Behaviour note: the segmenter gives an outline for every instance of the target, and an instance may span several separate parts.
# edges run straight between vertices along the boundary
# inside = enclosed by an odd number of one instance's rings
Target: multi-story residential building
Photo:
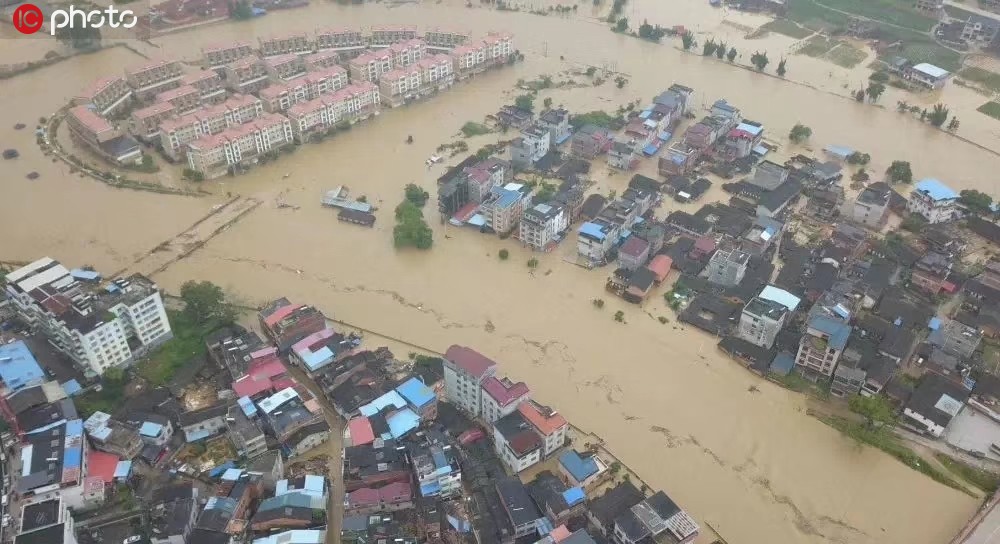
[[[531,205],[530,187],[522,184],[511,183],[501,187],[494,187],[482,203],[480,207],[480,212],[485,218],[486,226],[499,234],[511,233],[518,225],[525,208]]]
[[[188,542],[197,520],[200,511],[198,499],[198,489],[189,483],[164,486],[154,489],[148,518],[152,531],[150,544],[181,544]]]
[[[331,50],[320,50],[318,52],[304,56],[303,61],[307,70],[318,70],[328,68],[339,65],[340,55],[337,51]]]
[[[614,541],[620,544],[636,544],[642,541],[664,542],[686,544],[693,542],[698,536],[700,528],[690,515],[683,510],[671,499],[661,491],[627,510],[614,521]]]
[[[559,236],[569,228],[569,215],[563,206],[557,203],[541,203],[524,210],[519,225],[519,233],[518,238],[534,250],[541,251],[547,251],[562,238]]]
[[[571,142],[571,154],[575,157],[592,160],[601,154],[605,153],[610,149],[613,139],[609,131],[605,128],[592,125],[585,125],[578,130],[573,136]]]
[[[649,258],[650,250],[650,244],[645,240],[638,236],[632,235],[621,245],[618,256],[620,267],[630,271],[634,272],[645,265]]]
[[[153,142],[159,137],[160,129],[160,124],[165,120],[175,115],[176,108],[170,102],[156,102],[146,107],[133,111],[130,120],[130,130],[133,135],[142,140],[148,142]]]
[[[913,286],[931,295],[936,295],[944,289],[952,268],[952,260],[946,255],[933,251],[928,251],[913,266],[910,279]]]
[[[356,82],[366,81],[374,83],[378,82],[381,75],[388,72],[392,71],[394,67],[392,51],[384,50],[380,50],[362,54],[352,59],[348,63],[348,67],[351,81]]]
[[[446,51],[466,43],[470,37],[468,33],[447,31],[436,29],[425,31],[422,37],[428,48]]]
[[[488,65],[500,65],[505,64],[514,53],[512,35],[508,33],[495,33],[491,32],[483,38],[483,47],[485,55],[485,60]]]
[[[300,54],[311,53],[313,50],[313,44],[307,33],[294,33],[293,34],[263,38],[259,38],[259,50],[261,55],[265,58],[293,53]]]
[[[749,260],[749,254],[737,249],[730,250],[718,250],[711,258],[707,267],[708,276],[707,280],[721,286],[731,287],[739,284],[744,278]]]
[[[601,218],[583,223],[578,230],[577,247],[579,255],[588,259],[589,263],[599,263],[604,261],[607,254],[617,241],[621,225]]]
[[[852,330],[850,326],[838,320],[822,316],[815,316],[808,321],[807,329],[801,340],[795,361],[796,366],[803,370],[805,376],[811,379],[828,378],[832,376]]]
[[[537,118],[536,125],[548,131],[550,138],[550,146],[559,145],[569,139],[572,134],[571,127],[569,123],[569,112],[564,108],[546,110]]]
[[[944,69],[928,63],[921,63],[908,67],[904,72],[904,79],[914,82],[923,87],[933,90],[943,88],[952,74]]]
[[[477,163],[472,166],[464,168],[462,174],[464,181],[463,186],[467,187],[469,200],[480,204],[490,193],[494,187],[504,185],[512,179],[513,172],[508,162],[491,158]]]
[[[452,85],[455,77],[454,72],[454,64],[453,60],[449,55],[439,54],[427,57],[427,55],[417,63],[422,72],[422,79],[429,92],[444,90]]]
[[[157,94],[155,98],[156,103],[165,103],[170,104],[173,108],[172,115],[182,115],[190,112],[197,108],[201,105],[201,91],[193,86],[189,85],[182,85],[176,88]]]
[[[9,540],[17,544],[77,544],[74,520],[68,509],[68,504],[59,497],[35,502],[24,503],[21,509],[19,521],[14,528],[8,529]]]
[[[614,140],[608,152],[608,156],[607,163],[610,168],[621,170],[631,170],[638,160],[639,144],[634,140],[627,137],[619,137]]]
[[[462,473],[460,464],[451,446],[435,444],[426,447],[415,447],[411,453],[413,469],[416,476],[421,496],[426,497],[449,497],[462,493],[461,479]]]
[[[365,37],[360,30],[343,28],[341,29],[323,29],[316,32],[315,45],[317,51],[328,51],[347,52],[364,49],[366,46],[366,41]]]
[[[690,172],[694,167],[701,154],[702,150],[689,144],[684,141],[676,141],[671,143],[667,149],[665,154],[658,159],[658,171],[661,176],[684,175]]]
[[[204,136],[188,144],[189,150],[187,156],[190,168],[210,178],[225,174],[227,169],[254,162],[262,155],[289,145],[294,141],[291,124],[287,118],[277,114],[266,113],[251,122],[230,128],[218,134]]]
[[[725,156],[732,159],[743,158],[749,156],[754,149],[762,143],[764,132],[763,126],[755,122],[745,121],[740,123],[726,134],[724,152]]]
[[[350,122],[367,117],[378,112],[380,94],[375,86],[369,82],[350,85],[331,94],[321,96],[315,99],[294,105],[288,109],[288,116],[291,123],[294,138],[301,142],[312,132],[327,130],[340,122]]]
[[[280,82],[291,80],[304,74],[307,70],[303,56],[295,53],[289,53],[266,58],[264,62],[267,72],[273,80]]]
[[[737,336],[758,346],[769,349],[773,344],[778,333],[784,325],[789,310],[782,303],[755,296],[743,309],[737,331]]]
[[[102,287],[77,281],[70,271],[56,261],[46,257],[9,273],[6,278],[6,292],[22,319],[44,335],[54,347],[66,354],[82,367],[101,375],[107,368],[128,363],[173,337],[158,286],[140,274],[114,280]]]
[[[481,41],[473,41],[455,48],[448,53],[454,60],[455,71],[457,79],[464,79],[474,74],[484,71],[487,67],[486,60],[486,44]]]
[[[542,459],[544,443],[542,438],[534,429],[531,424],[520,411],[515,411],[493,422],[493,439],[495,450],[498,456],[512,472],[518,473],[536,464]]]
[[[247,57],[228,64],[223,67],[223,72],[226,88],[235,93],[246,94],[253,94],[268,86],[269,78],[267,67],[263,60],[255,57]]]
[[[183,75],[181,62],[174,60],[165,59],[154,61],[138,67],[126,69],[126,80],[139,101],[149,101],[159,93],[180,86],[180,81]]]
[[[97,410],[84,423],[85,432],[90,438],[95,449],[113,454],[123,459],[131,459],[138,455],[144,445],[136,429],[127,426],[117,420],[113,420],[109,414]]]
[[[197,110],[184,116],[167,120],[160,124],[161,136],[161,143],[166,154],[176,161],[186,156],[187,144],[204,136],[218,134],[227,129],[253,120],[263,114],[262,102],[253,96],[243,95],[234,95],[221,104]]]
[[[189,85],[195,88],[199,91],[202,104],[216,104],[225,101],[227,94],[221,77],[216,71],[203,69],[186,74],[181,80],[181,84],[182,88]]]
[[[518,405],[518,411],[543,439],[542,457],[546,458],[560,448],[565,445],[566,435],[569,426],[567,420],[555,410],[550,407],[537,403],[530,399]]]
[[[259,426],[247,416],[246,411],[242,406],[236,404],[229,406],[226,419],[227,433],[236,450],[237,454],[246,458],[253,458],[264,453],[268,450],[265,435]]]
[[[481,416],[482,406],[482,383],[488,378],[496,374],[496,363],[473,349],[457,345],[451,345],[444,355],[444,367],[445,389],[446,398],[453,404],[473,417]]]
[[[386,47],[396,43],[412,40],[418,38],[416,27],[405,25],[392,25],[388,26],[380,26],[372,28],[369,40],[370,45],[377,48]]]
[[[246,57],[255,55],[250,43],[240,41],[230,43],[214,45],[202,48],[202,64],[203,68],[213,70],[220,70],[226,65],[237,61]]]
[[[284,111],[298,103],[315,99],[325,94],[340,90],[348,85],[347,71],[341,66],[333,66],[312,72],[308,72],[304,76],[288,82],[274,85],[260,91],[259,95],[263,103],[265,111],[276,113]]]
[[[510,144],[511,156],[511,163],[515,168],[528,169],[532,168],[535,162],[541,159],[549,152],[550,146],[550,136],[547,130],[535,124],[521,130],[519,137],[514,139]]]
[[[454,80],[454,73],[451,58],[445,55],[438,55],[431,57],[426,57],[414,64],[393,70],[383,74],[379,77],[380,94],[384,103],[391,107],[400,105],[408,101],[432,94],[450,87]]]
[[[857,197],[851,211],[851,219],[866,226],[877,229],[883,226],[887,217],[888,205],[892,191],[888,184],[880,181],[867,186]]]
[[[394,43],[388,47],[388,51],[392,54],[393,67],[406,67],[417,63],[427,55],[426,48],[426,44],[421,40],[416,38],[401,42]]]
[[[931,344],[938,347],[946,353],[959,357],[967,358],[973,355],[981,342],[983,335],[981,331],[954,319],[946,319],[938,330],[932,332],[929,338]]]
[[[66,117],[66,122],[73,140],[88,147],[101,156],[107,159],[120,164],[138,163],[142,157],[142,153],[138,143],[131,137],[123,134],[104,118],[98,115],[87,106],[81,105],[70,109]]]
[[[917,183],[911,192],[907,201],[907,211],[920,214],[930,223],[942,223],[958,219],[960,215],[958,204],[959,194],[939,180],[928,178]]]
[[[81,510],[99,506],[105,499],[105,487],[100,478],[92,479],[89,468],[89,445],[84,435],[83,422],[79,419],[62,419],[24,436],[14,457],[20,460],[19,476],[12,479],[11,487],[22,504],[61,499],[66,506],[75,510]]]
[[[100,79],[95,82],[74,99],[77,105],[92,104],[95,112],[102,116],[112,116],[126,109],[133,96],[132,90],[123,76],[113,76]]]
[[[517,410],[518,405],[529,398],[530,390],[524,382],[514,382],[507,378],[497,379],[494,375],[484,379],[481,386],[483,390],[482,399],[481,417],[487,422],[492,423],[505,416]]]

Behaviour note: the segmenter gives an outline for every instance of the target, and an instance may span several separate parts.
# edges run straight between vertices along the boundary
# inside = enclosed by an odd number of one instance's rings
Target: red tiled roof
[[[380,501],[380,494],[378,490],[369,488],[361,488],[347,494],[347,502],[350,507],[366,506],[371,505],[377,505]]]
[[[445,358],[475,377],[480,378],[491,368],[496,366],[495,362],[476,351],[467,347],[456,345],[451,345],[445,353]]]
[[[703,251],[711,251],[715,250],[716,246],[715,240],[710,237],[699,237],[696,241],[693,248]]]
[[[646,266],[656,277],[658,281],[662,281],[668,276],[672,266],[672,261],[671,257],[664,255],[658,255]]]
[[[510,447],[519,457],[541,447],[542,443],[542,438],[535,432],[531,430],[524,430],[515,435],[508,443]]]
[[[620,249],[620,254],[622,254],[637,258],[641,256],[643,252],[647,250],[649,245],[646,241],[635,236],[631,236]]]
[[[301,304],[298,305],[290,304],[277,309],[265,319],[265,324],[270,327],[286,317],[298,309],[305,306]]]
[[[364,417],[357,417],[349,421],[348,426],[353,446],[365,445],[374,442],[374,432],[368,418]]]
[[[113,482],[116,466],[120,459],[118,456],[105,452],[94,450],[88,451],[87,464],[87,468],[88,476],[100,478],[105,484]]]
[[[494,377],[489,377],[482,382],[482,387],[501,407],[505,406],[529,393],[529,388],[524,382],[510,383],[508,379],[507,384]]]
[[[387,502],[410,499],[412,496],[412,488],[408,482],[393,482],[379,489],[379,494],[383,501]]]
[[[561,525],[555,528],[549,535],[556,543],[560,542],[566,539],[572,534],[565,525]]]
[[[522,416],[526,419],[541,433],[547,435],[552,434],[567,424],[567,420],[562,415],[547,407],[538,404],[530,400],[519,404],[518,409]]]

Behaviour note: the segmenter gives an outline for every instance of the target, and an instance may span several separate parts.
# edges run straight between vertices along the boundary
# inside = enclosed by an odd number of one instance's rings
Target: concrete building
[[[134,136],[143,141],[149,143],[156,142],[160,134],[160,127],[161,123],[168,119],[173,117],[177,112],[175,106],[169,102],[156,102],[148,106],[133,111],[130,118],[130,131]],[[197,92],[195,89],[195,97]]]
[[[645,240],[632,234],[619,249],[619,263],[621,267],[634,272],[636,270],[645,265],[649,258],[650,250],[650,244]]]
[[[451,58],[445,55],[437,55],[432,57],[426,57],[416,62],[401,66],[391,71],[382,74],[379,78],[380,95],[384,103],[392,108],[410,101],[434,94],[451,86],[454,80],[453,62]]]
[[[158,103],[167,103],[174,107],[172,115],[182,115],[191,111],[197,108],[201,105],[201,91],[192,85],[180,85],[182,86],[157,94],[154,100]]]
[[[585,258],[591,263],[596,263],[604,261],[608,252],[614,246],[621,228],[619,224],[598,218],[593,221],[583,223],[578,230],[577,243],[578,255]]]
[[[832,376],[849,337],[851,333],[851,327],[841,321],[822,316],[809,319],[806,332],[801,339],[795,362],[796,366],[805,372],[806,377],[813,379]]]
[[[935,437],[941,437],[953,418],[959,414],[969,397],[969,391],[960,384],[952,381],[938,374],[928,372],[913,393],[903,410],[903,423],[920,431]]]
[[[295,53],[289,53],[267,58],[263,62],[268,75],[276,82],[282,82],[290,80],[303,75],[306,71],[306,67],[303,56]]]
[[[226,100],[227,93],[223,85],[223,81],[220,75],[216,72],[212,70],[200,70],[187,74],[181,78],[181,87],[188,86],[193,87],[199,91],[199,96],[201,104],[216,104],[221,103]]]
[[[347,87],[349,82],[346,69],[338,65],[309,72],[302,76],[291,81],[275,84],[261,90],[258,94],[263,104],[264,110],[273,113],[284,112],[294,105],[308,100],[312,100]]]
[[[89,104],[93,106],[93,111],[103,117],[113,116],[127,109],[133,96],[133,92],[123,76],[113,76],[99,79],[73,100],[78,105]]]
[[[407,25],[384,25],[372,27],[369,38],[369,46],[378,48],[387,47],[396,43],[412,40],[417,38],[418,34],[415,26]]]
[[[609,167],[620,170],[628,170],[632,169],[638,159],[638,145],[635,140],[630,139],[626,136],[615,139],[609,149],[607,162]]]
[[[877,229],[881,228],[885,223],[888,212],[888,205],[892,191],[888,184],[881,182],[877,182],[870,185],[860,192],[854,202],[851,212],[851,219],[866,226]]]
[[[254,458],[265,453],[268,449],[265,435],[259,426],[247,415],[248,410],[252,415],[256,413],[251,404],[245,409],[241,404],[235,404],[228,407],[225,419],[227,428],[228,437],[233,444],[238,455],[250,459]]]
[[[302,54],[311,53],[313,49],[313,44],[307,33],[291,33],[291,34],[259,38],[259,50],[262,57],[271,57],[283,55],[291,53]]]
[[[255,94],[269,85],[269,77],[267,66],[264,61],[256,57],[246,57],[223,66],[222,73],[226,88],[235,93],[246,94]]]
[[[51,499],[25,503],[21,509],[17,524],[7,531],[11,542],[18,544],[77,544],[74,521],[66,503],[58,497]]]
[[[293,133],[290,121],[281,115],[267,113],[248,123],[227,129],[219,134],[204,136],[188,144],[189,151],[187,155],[189,167],[193,170],[202,173],[207,178],[217,177],[225,174],[228,169],[256,162],[262,154],[276,151],[293,143]]]
[[[931,224],[947,222],[958,219],[960,215],[958,204],[959,194],[937,179],[927,178],[917,183],[911,192],[907,201],[907,212],[921,214]]]
[[[80,105],[72,108],[67,112],[66,123],[70,131],[71,138],[76,142],[90,149],[107,160],[120,164],[135,164],[140,162],[142,158],[142,152],[137,141],[130,136],[124,134],[105,119],[97,114],[86,105]]]
[[[530,187],[516,183],[511,183],[501,187],[494,187],[483,201],[480,207],[480,212],[485,218],[487,227],[499,234],[509,233],[516,229],[523,214],[524,209],[530,206],[531,200]]]
[[[247,57],[254,55],[254,51],[249,43],[241,41],[238,41],[229,43],[212,45],[201,49],[202,55],[202,67],[209,70],[220,70],[226,65]]]
[[[70,271],[56,261],[46,257],[6,274],[6,292],[21,318],[46,337],[54,347],[66,354],[82,367],[99,375],[109,368],[129,363],[173,337],[158,286],[140,274],[115,280],[101,287],[78,281]]]
[[[565,444],[566,433],[569,426],[567,420],[553,408],[535,402],[527,399],[518,406],[518,412],[528,421],[543,440],[542,456],[546,459]]]
[[[536,124],[541,128],[549,132],[550,140],[550,145],[553,146],[561,144],[568,140],[572,134],[571,127],[569,123],[569,114],[568,110],[561,108],[556,109],[549,109],[541,113],[538,117]]]
[[[483,355],[470,348],[457,345],[451,345],[444,355],[445,396],[450,402],[473,417],[479,417],[482,412],[483,401],[482,384],[488,378],[496,374],[496,363]]]
[[[366,38],[359,29],[338,28],[336,29],[324,29],[316,31],[315,40],[315,47],[317,51],[322,52],[326,51],[345,52],[355,51],[364,49],[367,45]]]
[[[436,29],[424,31],[422,38],[429,49],[435,49],[447,51],[464,44],[468,41],[470,37],[468,33]]]
[[[95,449],[106,452],[127,460],[136,457],[143,447],[143,443],[137,430],[127,426],[116,420],[111,419],[109,414],[98,411],[92,414],[83,424],[87,435],[91,440]]]
[[[426,45],[422,39],[414,38],[409,40],[393,43],[386,49],[391,53],[394,67],[406,67],[417,63],[427,56]]]
[[[707,279],[714,284],[731,287],[739,284],[744,278],[749,260],[749,255],[745,252],[735,249],[729,250],[720,249],[713,254],[706,269],[708,275]]]
[[[151,544],[186,544],[195,526],[200,511],[198,499],[198,488],[188,484],[181,484],[169,485],[154,490],[152,499],[148,513],[152,533]]]
[[[165,154],[178,161],[186,156],[187,144],[207,135],[218,134],[229,128],[254,120],[263,113],[262,102],[255,97],[246,95],[234,95],[222,103],[196,110],[183,116],[165,120],[160,125],[160,140]]]
[[[334,67],[339,65],[340,55],[337,51],[331,50],[319,50],[318,52],[303,56],[302,58],[307,70],[312,71]]]
[[[929,13],[936,14],[940,13],[944,7],[944,0],[915,0],[914,5],[915,9]]]
[[[495,450],[498,456],[511,471],[516,474],[536,464],[542,459],[543,447],[543,439],[535,431],[532,426],[519,411],[515,411],[495,421],[493,425],[493,439]]]
[[[350,122],[366,118],[379,112],[380,94],[377,87],[367,81],[349,85],[330,94],[322,95],[312,100],[294,105],[288,109],[288,117],[290,121],[293,137],[299,141],[304,141],[311,133],[328,130],[339,123]]]
[[[954,319],[946,319],[939,328],[931,333],[928,340],[931,344],[952,355],[965,358],[971,357],[978,347],[983,336],[980,330],[962,323]]]
[[[550,136],[548,130],[534,124],[522,130],[519,137],[514,139],[510,144],[511,158],[511,163],[515,168],[526,169],[532,168],[536,162],[548,154],[550,146]]]
[[[180,86],[180,81],[183,75],[182,66],[180,61],[169,59],[161,59],[133,68],[125,69],[126,80],[138,100],[145,102],[149,101],[158,93]]]
[[[585,125],[576,131],[571,140],[571,154],[575,157],[592,160],[601,154],[608,152],[612,144],[613,139],[609,131],[604,128],[591,125]]]
[[[432,445],[415,447],[411,454],[413,469],[417,479],[421,497],[449,497],[461,494],[462,490],[462,470],[452,446],[434,444]]]
[[[355,82],[366,81],[377,84],[381,75],[389,72],[394,69],[393,58],[392,53],[387,50],[380,50],[376,51],[368,52],[351,59],[348,63],[348,68],[350,75],[350,81]]]
[[[88,460],[89,445],[84,435],[83,422],[78,419],[58,421],[45,429],[26,434],[15,455],[20,461],[20,474],[12,480],[12,488],[23,502],[37,502],[60,498],[66,506],[75,510],[81,510],[98,506],[104,502],[105,496],[104,482],[99,478],[93,479],[89,477]]]
[[[532,207],[524,209],[519,225],[519,231],[518,238],[534,250],[539,251],[548,251],[559,239],[559,235],[565,232],[569,225],[569,218],[564,207],[556,203],[551,204],[537,204]]]
[[[914,82],[928,89],[935,90],[943,88],[952,74],[944,69],[928,63],[919,63],[904,70],[904,79]]]
[[[497,379],[494,375],[484,379],[481,386],[483,390],[482,399],[481,417],[487,422],[492,423],[505,416],[517,410],[518,405],[529,398],[530,390],[524,382],[513,382],[507,378]]]
[[[770,349],[778,333],[784,325],[789,312],[785,306],[777,302],[759,297],[754,297],[743,309],[737,331],[737,336],[758,346]]]

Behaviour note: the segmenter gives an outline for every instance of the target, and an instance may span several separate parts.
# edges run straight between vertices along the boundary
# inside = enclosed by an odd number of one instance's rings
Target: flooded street
[[[109,273],[129,266],[152,249],[182,233],[233,193],[262,203],[200,248],[153,277],[172,293],[188,278],[214,281],[251,305],[279,296],[317,305],[330,317],[441,352],[452,342],[472,346],[501,362],[502,371],[527,382],[539,400],[556,406],[577,426],[603,437],[609,448],[656,489],[663,488],[699,521],[710,523],[730,543],[938,543],[947,541],[977,507],[978,500],[936,483],[876,450],[861,448],[805,413],[805,398],[766,383],[718,353],[713,337],[676,327],[658,289],[641,308],[613,298],[603,290],[607,270],[587,271],[562,261],[575,253],[575,236],[552,254],[543,255],[534,274],[524,265],[531,255],[517,243],[438,223],[434,182],[445,167],[423,165],[439,144],[453,141],[465,121],[479,121],[516,95],[514,83],[544,74],[585,83],[586,77],[559,75],[591,65],[627,74],[628,85],[568,86],[539,93],[575,112],[615,109],[633,99],[645,103],[674,81],[695,88],[698,108],[724,96],[748,118],[764,123],[767,137],[783,144],[782,156],[803,150],[787,145],[787,131],[798,121],[813,127],[810,149],[838,143],[870,153],[876,178],[895,159],[910,160],[916,177],[936,176],[956,187],[998,193],[1000,123],[974,111],[986,98],[951,85],[940,96],[961,119],[960,139],[894,112],[896,100],[927,101],[890,88],[877,108],[842,97],[866,78],[864,63],[851,71],[804,55],[789,56],[789,82],[679,50],[679,43],[653,44],[613,33],[590,16],[591,3],[580,4],[578,17],[541,16],[464,7],[464,3],[344,6],[317,1],[309,8],[272,13],[263,18],[172,35],[133,45],[144,54],[194,58],[205,43],[320,27],[405,23],[423,28],[467,28],[476,36],[491,30],[510,30],[527,61],[462,82],[432,99],[383,114],[319,145],[307,145],[245,175],[200,184],[215,195],[197,198],[112,189],[40,154],[31,129],[94,79],[144,60],[124,47],[111,48],[1,82],[0,148],[17,147],[22,157],[0,163],[1,261],[28,261],[46,253],[66,263],[89,264]],[[692,27],[700,37],[719,36],[749,57],[754,49],[767,49],[774,63],[795,41],[779,34],[750,40],[743,37],[768,19],[713,10],[700,0],[634,0],[625,7],[629,20]],[[435,247],[426,253],[392,249],[392,211],[410,181],[424,186],[433,197],[424,212],[434,230]],[[323,192],[342,184],[381,207],[374,230],[345,224],[318,203]],[[21,46],[0,50],[0,63],[20,62],[45,52],[41,41],[37,50]],[[630,175],[606,176],[599,167],[594,190],[623,189]],[[181,187],[178,169],[161,164],[164,184]],[[470,139],[471,149],[513,134]],[[642,172],[655,172],[655,160],[643,160]],[[501,247],[512,252],[506,263],[496,257]],[[598,296],[608,301],[601,311],[590,303]],[[24,179],[31,170],[42,174],[35,182]],[[621,308],[626,324],[611,318]],[[723,197],[716,186],[708,197]]]

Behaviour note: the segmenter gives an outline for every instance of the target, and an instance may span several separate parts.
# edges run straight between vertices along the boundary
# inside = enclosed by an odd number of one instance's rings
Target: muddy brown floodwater
[[[530,384],[539,400],[557,406],[577,425],[606,439],[608,446],[655,488],[665,489],[699,520],[712,524],[729,543],[942,543],[975,511],[978,501],[934,482],[877,451],[859,446],[805,414],[805,399],[758,379],[718,353],[712,337],[658,322],[657,316],[673,317],[657,291],[642,308],[603,295],[604,271],[586,271],[562,261],[576,252],[572,240],[541,260],[534,274],[524,264],[532,255],[516,243],[441,224],[428,208],[436,242],[429,252],[395,251],[391,244],[392,213],[406,183],[419,183],[435,195],[434,180],[445,167],[426,168],[423,163],[439,144],[453,140],[464,121],[478,120],[512,98],[515,81],[597,65],[627,74],[628,85],[552,89],[541,93],[575,111],[609,109],[635,99],[645,102],[675,81],[695,88],[697,107],[724,96],[766,127],[771,139],[785,143],[782,155],[795,153],[783,136],[799,120],[813,128],[812,148],[837,143],[868,151],[877,173],[895,159],[910,159],[917,177],[936,176],[960,188],[977,188],[997,195],[997,122],[973,111],[984,99],[968,89],[949,87],[940,97],[960,115],[965,142],[886,109],[847,101],[843,84],[864,80],[864,69],[846,70],[802,55],[789,58],[789,82],[679,51],[674,43],[656,45],[614,34],[591,17],[590,1],[580,5],[579,16],[563,18],[465,8],[463,3],[339,6],[318,0],[310,8],[274,13],[254,21],[213,26],[133,45],[145,54],[195,57],[202,44],[328,25],[361,26],[383,23],[511,31],[527,62],[478,77],[424,102],[391,111],[321,144],[302,146],[297,152],[242,176],[203,183],[215,196],[195,198],[110,189],[45,158],[35,146],[31,128],[98,76],[143,60],[125,48],[113,48],[0,82],[0,147],[20,149],[20,159],[0,162],[0,261],[27,261],[44,254],[108,271],[129,267],[146,252],[181,233],[233,193],[264,202],[198,250],[153,276],[168,291],[193,278],[215,281],[251,304],[281,295],[315,304],[337,319],[441,352],[451,343],[469,344],[501,362],[503,371]],[[744,50],[768,49],[775,58],[795,42],[781,35],[749,40],[743,36],[767,19],[708,9],[702,0],[636,0],[626,8],[630,20],[691,26],[702,36],[717,35]],[[343,184],[382,206],[374,230],[342,224],[318,202],[324,190]],[[59,47],[51,42],[0,49],[0,64],[30,60]],[[629,176],[604,174],[599,167],[596,190],[623,189]],[[167,185],[182,186],[175,168],[152,176]],[[934,100],[888,91],[882,102]],[[469,141],[472,149],[499,137],[489,134]],[[496,259],[500,247],[512,251],[508,262]],[[595,296],[608,300],[602,311],[591,306]],[[625,325],[611,319],[619,308],[626,313]],[[42,173],[36,182],[23,178],[29,170]],[[13,131],[16,122],[28,123],[29,129]],[[654,171],[651,160],[641,170]]]

